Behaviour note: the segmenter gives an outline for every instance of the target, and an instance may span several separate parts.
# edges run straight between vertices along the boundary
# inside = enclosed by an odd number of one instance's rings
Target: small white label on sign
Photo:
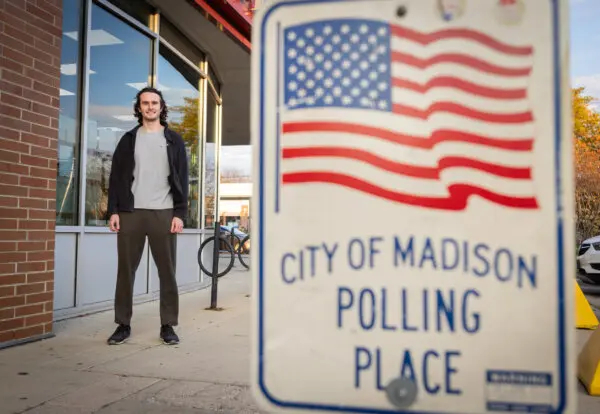
[[[378,413],[434,413],[533,412],[572,413],[575,382],[573,359],[574,263],[570,99],[568,71],[565,2],[554,0],[389,1],[385,0],[291,0],[267,2],[259,11],[253,29],[253,137],[256,187],[252,210],[259,213],[253,224],[254,267],[252,381],[258,399],[273,410]],[[413,387],[389,390],[388,383],[407,384],[397,379],[413,380],[417,395],[400,395]]]
[[[487,371],[486,392],[487,407],[489,411],[550,413],[554,412],[553,404],[554,398],[554,390],[553,386],[552,375],[547,373],[523,372],[497,371]]]

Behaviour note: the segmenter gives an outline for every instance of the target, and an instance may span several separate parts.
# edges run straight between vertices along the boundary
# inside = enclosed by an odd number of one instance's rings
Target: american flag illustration
[[[465,28],[453,28],[426,33],[384,21],[360,19],[333,19],[311,22],[285,28],[281,34],[283,60],[280,84],[284,106],[280,110],[281,153],[279,183],[288,191],[299,185],[332,185],[354,190],[361,194],[407,205],[444,210],[464,210],[470,197],[479,197],[506,208],[537,209],[531,170],[534,128],[534,121],[527,95],[527,87],[532,64],[533,50],[529,45],[510,45],[484,33]]]

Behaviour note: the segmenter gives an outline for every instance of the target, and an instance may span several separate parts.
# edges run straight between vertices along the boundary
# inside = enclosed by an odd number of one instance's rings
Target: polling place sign
[[[441,413],[525,412],[574,413],[574,257],[570,93],[568,67],[566,1],[542,0],[391,1],[277,0],[265,3],[255,18],[252,56],[252,141],[254,149],[253,292],[252,384],[256,398],[273,412]]]

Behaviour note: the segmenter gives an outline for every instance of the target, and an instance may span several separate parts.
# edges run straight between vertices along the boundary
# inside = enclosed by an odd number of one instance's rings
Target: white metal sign
[[[257,398],[273,411],[384,413],[574,412],[573,321],[574,256],[570,100],[567,54],[567,1],[549,0],[356,0],[278,0],[265,3],[255,18],[253,40],[253,136],[256,192],[253,201],[254,266],[252,381]]]

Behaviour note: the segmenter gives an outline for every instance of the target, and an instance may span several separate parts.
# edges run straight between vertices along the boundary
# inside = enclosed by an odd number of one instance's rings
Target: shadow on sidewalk
[[[158,338],[160,325],[158,301],[135,305],[132,323],[132,336],[127,343],[117,346],[108,346],[105,341],[115,328],[112,310],[55,323],[56,337],[0,351],[0,374],[3,385],[0,390],[3,413],[137,413],[259,413],[249,391],[249,296],[251,288],[250,272],[235,270],[219,280],[219,312],[205,310],[210,304],[210,288],[180,295],[180,324],[176,329],[181,341],[180,345],[170,346],[163,345]]]

